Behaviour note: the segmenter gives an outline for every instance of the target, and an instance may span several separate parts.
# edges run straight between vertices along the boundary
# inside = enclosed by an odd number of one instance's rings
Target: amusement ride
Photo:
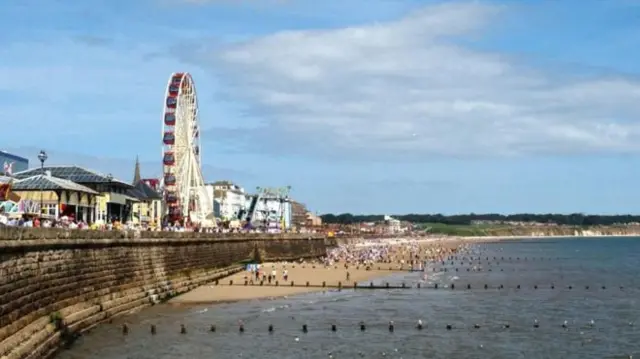
[[[198,116],[198,103],[194,81],[189,73],[173,73],[169,79],[166,91],[164,106],[162,126],[162,153],[163,159],[161,188],[166,207],[164,211],[169,222],[187,226],[210,227],[215,227],[216,223],[213,211],[213,199],[210,199],[205,187],[201,165],[200,130]]]

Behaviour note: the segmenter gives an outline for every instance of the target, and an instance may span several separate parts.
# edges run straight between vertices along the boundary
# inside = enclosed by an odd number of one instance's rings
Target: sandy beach
[[[402,238],[382,241],[365,241],[331,250],[323,260],[303,263],[262,263],[261,268],[260,279],[256,280],[255,273],[246,270],[220,280],[218,285],[212,284],[202,286],[170,300],[169,303],[178,305],[229,302],[244,300],[272,298],[328,290],[322,287],[323,281],[329,287],[341,285],[345,288],[353,287],[354,282],[361,283],[411,269],[418,269],[423,261],[447,256],[465,246],[465,242],[455,238],[418,240]],[[275,278],[269,283],[267,276],[275,272]],[[288,276],[286,281],[283,276],[286,271]],[[308,281],[311,287],[305,286]],[[228,284],[233,280],[233,285]],[[249,285],[244,285],[246,280]],[[290,286],[293,281],[295,286]]]

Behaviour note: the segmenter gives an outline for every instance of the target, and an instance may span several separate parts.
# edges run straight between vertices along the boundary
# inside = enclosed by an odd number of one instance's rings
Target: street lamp
[[[47,153],[43,150],[41,150],[38,155],[38,158],[41,163],[41,170],[43,176],[44,174],[44,164],[48,157]],[[41,188],[40,193],[41,191],[40,205],[40,209],[41,215],[44,214],[43,195],[43,191]]]
[[[113,178],[112,174],[108,173],[106,177],[107,181],[107,185],[106,192],[109,193],[111,192],[110,186],[113,179]],[[106,207],[106,213],[105,224],[109,223],[111,219],[110,216],[109,200],[105,203]]]

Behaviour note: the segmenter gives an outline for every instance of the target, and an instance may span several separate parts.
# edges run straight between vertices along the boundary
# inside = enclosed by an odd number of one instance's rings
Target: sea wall
[[[79,333],[109,318],[160,302],[173,296],[241,270],[245,261],[258,258],[264,260],[296,259],[323,256],[326,251],[325,238],[321,236],[297,235],[178,233],[6,228],[0,227],[0,359],[44,358],[51,356],[61,345],[70,343]]]

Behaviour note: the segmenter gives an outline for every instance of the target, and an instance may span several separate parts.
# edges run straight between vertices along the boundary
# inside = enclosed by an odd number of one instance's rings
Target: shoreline
[[[330,262],[263,263],[259,280],[251,271],[243,271],[219,280],[217,285],[210,284],[201,286],[169,300],[167,304],[173,305],[216,304],[258,299],[272,299],[310,293],[337,290],[339,286],[344,290],[351,289],[355,283],[363,283],[370,282],[399,273],[403,273],[422,265],[424,261],[446,256],[463,249],[468,245],[468,241],[457,238],[412,238],[407,237],[372,241],[364,240],[355,244],[334,248],[333,252],[352,259],[339,258]],[[375,253],[382,250],[385,258],[375,261],[358,261],[353,258],[354,253]],[[274,274],[275,279],[268,281],[268,274]],[[284,279],[283,272],[287,270],[288,278]]]
[[[219,285],[210,284],[198,287],[188,292],[171,299],[166,304],[174,306],[187,306],[213,304],[225,304],[255,300],[274,300],[294,296],[306,294],[333,291],[338,291],[336,287],[340,282],[343,286],[342,290],[350,290],[355,283],[374,281],[398,273],[406,273],[409,269],[395,269],[391,268],[379,270],[375,269],[367,271],[351,269],[351,277],[349,281],[341,276],[347,271],[342,268],[316,268],[315,271],[329,271],[324,273],[320,272],[315,279],[309,279],[310,287],[303,287],[299,286],[291,287],[290,282],[305,284],[306,280],[291,280],[278,285],[268,284],[261,286],[257,284],[251,285],[236,284],[230,285],[221,283],[232,280],[236,283],[243,283],[246,271],[241,272],[222,279]],[[301,275],[295,271],[296,268],[290,268],[292,274]],[[321,287],[322,282],[326,283],[328,287]],[[264,263],[270,267],[274,263]]]
[[[244,271],[220,279],[218,285],[206,284],[171,299],[165,303],[171,306],[189,306],[227,304],[255,300],[275,300],[304,294],[335,291],[340,284],[343,290],[350,290],[354,283],[375,281],[399,273],[405,273],[412,268],[410,264],[404,261],[409,259],[408,248],[418,248],[422,251],[428,253],[421,261],[440,252],[462,250],[471,245],[489,243],[507,242],[513,240],[534,239],[569,239],[619,237],[634,237],[638,235],[601,235],[595,236],[552,235],[548,236],[484,236],[462,237],[458,236],[418,237],[402,237],[379,240],[365,240],[349,246],[362,250],[382,243],[393,249],[391,262],[376,262],[371,264],[369,271],[351,264],[347,270],[344,262],[337,262],[329,267],[319,263],[305,263],[271,262],[262,264],[268,273],[275,269],[278,286],[265,280],[263,285],[259,284],[260,280],[255,280],[250,272]],[[283,281],[282,275],[285,268],[289,273],[289,280]],[[309,287],[299,285],[309,281]],[[292,288],[291,281],[298,285]],[[351,278],[345,278],[348,271]],[[324,281],[328,287],[321,287]],[[235,284],[229,285],[232,280]]]

